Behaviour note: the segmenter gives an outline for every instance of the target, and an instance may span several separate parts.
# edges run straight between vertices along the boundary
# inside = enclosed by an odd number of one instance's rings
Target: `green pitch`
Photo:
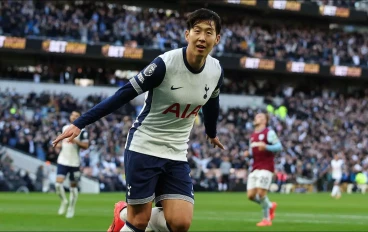
[[[269,198],[279,204],[273,226],[265,228],[258,228],[254,225],[261,219],[261,208],[254,203],[247,201],[245,193],[195,193],[196,200],[194,218],[190,231],[368,231],[368,195],[355,194],[342,196],[339,200],[331,199],[328,194],[293,194],[289,195],[271,194]],[[58,216],[59,198],[54,194],[32,194],[0,193],[0,231],[106,231],[112,219],[114,202],[124,199],[124,194],[108,193],[97,195],[90,195],[80,194],[77,205],[75,218],[67,219],[63,216]]]

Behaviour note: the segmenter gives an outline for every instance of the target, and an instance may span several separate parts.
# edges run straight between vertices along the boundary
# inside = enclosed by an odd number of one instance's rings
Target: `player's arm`
[[[247,149],[244,153],[244,156],[247,157],[251,158],[253,156],[251,144],[251,140],[249,140],[249,146],[248,151]]]
[[[62,143],[58,143],[55,147],[55,148],[62,149]],[[58,135],[58,136],[63,133],[64,129],[64,126],[61,131],[61,133],[59,130]]]
[[[122,87],[113,95],[101,102],[85,113],[80,117],[76,120],[73,123],[63,134],[59,135],[52,143],[54,147],[58,144],[58,142],[68,137],[68,142],[72,142],[74,138],[80,134],[80,130],[86,126],[113,112],[118,109],[122,106],[130,101],[140,94],[156,87],[160,85],[164,78],[166,71],[166,65],[160,57],[158,57],[142,71],[132,78],[131,78],[129,82]]]
[[[222,69],[221,71],[221,75],[219,79],[218,83],[210,98],[207,102],[202,108],[202,110],[204,118],[204,123],[206,134],[211,138],[215,138],[217,133],[217,129],[216,129],[218,117],[219,117],[219,109],[220,111],[219,98],[220,88],[223,82],[223,80],[224,74]]]
[[[217,144],[220,148],[224,149],[222,144],[218,141],[217,134],[217,122],[219,115],[220,106],[219,105],[219,98],[220,88],[223,82],[224,74],[222,67],[221,69],[221,74],[217,85],[210,98],[207,102],[203,107],[202,110],[204,118],[204,123],[205,129],[207,136],[211,139],[211,143],[214,143],[215,147]]]
[[[118,90],[115,94],[101,102],[95,106],[76,120],[73,124],[80,129],[81,129],[88,125],[113,112],[136,97],[136,96],[156,87],[161,84],[166,72],[166,68],[165,64],[161,58],[157,57],[153,62],[142,71],[132,78],[131,78],[129,82]]]
[[[270,130],[267,134],[267,141],[272,144],[267,144],[265,149],[268,151],[273,152],[278,152],[282,151],[283,147],[277,135],[274,130]]]
[[[86,131],[82,131],[80,136],[80,140],[78,140],[74,139],[75,144],[77,144],[80,148],[84,149],[88,149],[89,145],[89,143],[88,132]]]
[[[58,143],[55,147],[59,149],[61,149],[62,148],[62,144],[60,143]]]

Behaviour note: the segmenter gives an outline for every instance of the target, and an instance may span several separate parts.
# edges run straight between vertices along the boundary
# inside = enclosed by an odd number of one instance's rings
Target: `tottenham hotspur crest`
[[[128,192],[127,195],[130,196],[130,191],[131,187],[128,183],[127,188]]]
[[[209,89],[207,86],[207,83],[204,89],[206,92],[204,96],[203,97],[205,100],[207,97],[207,93]]]

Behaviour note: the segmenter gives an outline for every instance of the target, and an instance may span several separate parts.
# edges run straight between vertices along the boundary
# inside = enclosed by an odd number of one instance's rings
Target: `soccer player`
[[[223,70],[218,60],[209,55],[214,46],[218,44],[220,39],[221,19],[215,12],[207,9],[200,9],[191,13],[188,17],[185,37],[188,43],[187,47],[173,50],[159,56],[112,96],[98,104],[74,122],[72,126],[52,142],[56,144],[67,137],[69,141],[79,134],[81,129],[108,114],[113,112],[138,95],[146,92],[145,103],[142,110],[130,130],[127,139],[124,155],[127,188],[126,195],[127,204],[123,202],[115,203],[114,220],[108,231],[144,231],[148,224],[150,229],[157,231],[188,231],[191,224],[193,213],[194,196],[190,170],[186,157],[190,132],[193,126],[194,120],[201,108],[204,115],[205,131],[212,145],[224,149],[217,136],[216,126],[219,113],[219,97],[220,87],[223,81]],[[152,200],[158,208],[152,209]]]
[[[61,204],[57,214],[63,215],[67,209],[66,217],[71,218],[74,216],[75,208],[78,196],[78,189],[77,187],[80,176],[80,159],[79,152],[80,148],[85,149],[89,148],[89,144],[88,133],[83,129],[79,135],[68,141],[64,139],[59,146],[61,150],[57,160],[57,175],[55,187],[56,187],[56,191],[59,196],[61,200]],[[63,183],[68,173],[69,173],[70,189],[69,207],[64,188]],[[80,118],[81,113],[75,110],[71,113],[70,118],[70,123],[73,123],[79,116]],[[62,132],[67,131],[72,124],[68,124],[70,125],[66,125],[62,128]]]
[[[342,159],[341,160],[339,154],[335,154],[334,157],[335,158],[331,160],[332,176],[333,181],[334,185],[331,193],[331,197],[338,199],[341,197],[340,184],[343,172],[343,165],[344,163]]]
[[[252,133],[249,145],[249,150],[244,153],[245,156],[251,155],[253,158],[252,172],[248,175],[247,186],[247,191],[248,199],[258,204],[260,204],[263,210],[263,220],[256,225],[258,226],[271,226],[275,215],[275,210],[278,205],[274,202],[271,203],[268,198],[267,193],[272,182],[274,170],[274,153],[282,150],[282,145],[277,136],[274,130],[267,128],[267,126],[269,119],[268,115],[264,113],[259,113],[255,116],[254,123],[255,131]]]

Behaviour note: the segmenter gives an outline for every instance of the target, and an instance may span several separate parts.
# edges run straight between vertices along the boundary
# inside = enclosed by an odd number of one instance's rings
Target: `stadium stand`
[[[82,4],[78,2],[66,4],[50,1],[34,3],[30,1],[25,4],[21,1],[4,2],[2,9],[3,16],[0,20],[0,32],[14,36],[32,36],[97,43],[106,42],[117,45],[122,45],[130,41],[135,41],[138,46],[157,48],[164,50],[172,49],[184,46],[186,42],[184,38],[185,20],[183,16],[176,12],[145,8],[141,9],[125,7],[118,4],[109,4],[105,2],[87,2]],[[368,66],[368,32],[348,32],[341,29],[330,29],[324,26],[309,25],[305,23],[301,24],[264,20],[260,17],[245,17],[241,15],[241,19],[233,18],[226,21],[223,30],[221,43],[214,50],[214,54],[232,53],[261,58],[274,58],[278,60],[287,60],[339,65]],[[351,1],[334,1],[340,5],[351,5],[346,3]]]
[[[368,173],[368,130],[365,125],[368,121],[368,92],[364,85],[347,93],[335,89],[330,85],[324,89],[320,86],[293,84],[289,85],[279,81],[247,79],[241,74],[227,76],[221,92],[240,95],[257,95],[270,97],[283,97],[283,106],[269,104],[269,110],[272,115],[270,124],[277,132],[286,149],[276,157],[277,169],[274,182],[276,191],[284,192],[297,191],[325,191],[330,188],[331,175],[328,166],[332,156],[339,152],[347,163],[343,179],[347,192],[355,182],[355,175],[360,172]],[[1,7],[0,34],[7,36],[75,41],[92,44],[108,43],[118,46],[124,45],[165,50],[181,47],[186,44],[182,34],[185,28],[184,14],[169,10],[123,6],[119,4],[103,2],[73,1],[66,3],[50,1],[3,1]],[[364,68],[368,66],[368,33],[358,30],[350,32],[342,28],[332,29],[327,25],[303,24],[267,20],[254,16],[244,16],[241,21],[234,17],[225,19],[222,42],[212,53],[217,56],[228,54],[235,57],[269,58],[278,61],[291,61],[308,62],[324,65],[347,65]],[[68,113],[75,108],[84,111],[105,98],[98,94],[89,96],[85,99],[78,99],[69,94],[58,94],[47,92],[41,94],[31,93],[22,95],[11,89],[0,89],[0,143],[28,154],[41,160],[55,162],[59,151],[49,145],[67,121]],[[213,150],[206,143],[202,118],[198,117],[190,138],[188,159],[192,169],[196,191],[217,191],[221,174],[219,168],[224,157],[228,156],[232,165],[230,190],[243,190],[251,161],[242,157],[244,151],[248,149],[248,141],[252,128],[252,118],[257,111],[249,108],[231,108],[221,112],[218,127],[220,139],[227,147],[226,151]],[[125,189],[125,182],[122,156],[127,132],[140,108],[129,104],[118,111],[87,128],[91,136],[91,147],[81,153],[83,175],[100,180],[102,191],[117,191]],[[1,65],[0,76],[39,82],[53,82],[72,85],[76,76],[94,78],[95,84],[115,86],[124,84],[130,76],[118,77],[116,68],[98,68],[92,65],[84,66],[83,70],[64,63],[54,64],[38,62],[32,70],[16,63]],[[12,182],[27,185],[25,175],[15,172],[9,159],[1,158],[0,189],[16,190],[18,185],[10,186]],[[317,5],[326,4],[354,8],[355,4],[349,1],[315,1]],[[28,189],[40,191],[40,180]],[[133,72],[139,69],[134,67]]]
[[[361,96],[353,98],[326,91],[313,95],[294,91],[289,97],[285,97],[285,105],[288,115],[274,114],[271,120],[271,126],[276,129],[286,148],[277,159],[277,165],[278,171],[286,175],[288,181],[301,182],[305,179],[316,181],[321,181],[322,187],[329,181],[328,170],[329,159],[336,153],[341,153],[348,164],[346,168],[347,178],[354,175],[356,171],[367,170],[368,166],[367,146],[368,142],[368,129],[364,126],[368,121],[368,91],[363,92]],[[1,93],[2,103],[2,113],[0,119],[0,141],[5,144],[44,160],[55,162],[58,153],[57,149],[51,148],[49,144],[67,121],[68,113],[76,107],[84,110],[99,101],[101,97],[91,96],[79,102],[71,96],[65,95],[55,95],[46,93],[39,95],[32,93],[27,96],[22,96],[8,90]],[[230,155],[230,161],[234,170],[232,178],[234,182],[245,181],[245,174],[249,167],[249,163],[242,156],[243,151],[248,149],[248,139],[252,129],[251,121],[256,111],[249,109],[235,109],[221,113],[219,125],[220,138],[227,147],[227,151],[217,151],[210,148],[205,140],[204,128],[199,117],[192,133],[188,158],[195,173],[196,181],[201,186],[215,176],[216,181],[220,175],[218,169],[222,161],[221,157]],[[84,173],[91,177],[97,178],[106,184],[108,190],[119,190],[124,188],[122,157],[127,133],[138,110],[131,106],[126,106],[122,111],[107,117],[88,127],[91,138],[92,147],[81,154],[83,162]],[[33,112],[27,118],[25,114],[26,110]]]
[[[298,0],[298,2],[308,3],[309,2],[317,4],[320,6],[329,5],[333,6],[351,8],[355,8],[358,6],[360,5],[358,4],[365,1],[361,0],[337,0],[339,1],[331,0],[313,0],[309,1],[303,0]]]

